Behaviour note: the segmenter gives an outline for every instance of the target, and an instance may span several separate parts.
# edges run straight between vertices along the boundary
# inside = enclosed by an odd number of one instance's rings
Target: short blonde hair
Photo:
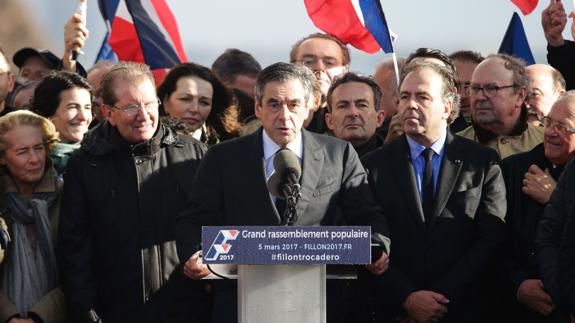
[[[59,136],[54,125],[50,120],[32,112],[25,110],[19,110],[9,113],[4,116],[0,117],[0,157],[4,157],[6,152],[7,146],[6,142],[4,140],[4,136],[10,131],[20,126],[31,126],[39,128],[42,132],[43,143],[48,155],[50,154],[59,141]]]

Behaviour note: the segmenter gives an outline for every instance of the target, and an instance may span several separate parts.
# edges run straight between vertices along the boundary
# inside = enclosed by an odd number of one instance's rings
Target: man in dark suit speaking
[[[278,198],[268,191],[266,181],[274,174],[273,157],[281,149],[288,149],[296,155],[301,165],[301,197],[296,206],[298,216],[293,225],[300,226],[335,225],[372,225],[372,238],[388,251],[389,244],[387,223],[379,207],[373,200],[364,170],[352,145],[338,139],[312,133],[301,128],[308,114],[314,76],[307,67],[283,63],[276,63],[264,69],[257,77],[255,114],[262,121],[262,129],[249,136],[213,146],[205,156],[195,178],[190,206],[178,219],[177,246],[180,259],[185,264],[184,272],[189,278],[200,279],[210,274],[207,267],[201,263],[198,252],[201,239],[201,227],[207,225],[279,225],[284,222],[274,203]],[[382,273],[387,267],[387,255],[385,251],[378,260],[367,267],[374,274]]]
[[[389,268],[378,280],[384,284],[376,288],[380,292],[377,300],[381,301],[382,321],[391,322],[398,318],[407,322],[477,322],[476,297],[482,275],[494,258],[497,248],[503,243],[505,230],[503,219],[506,211],[505,190],[496,152],[464,138],[452,135],[448,130],[449,115],[457,115],[457,97],[454,74],[442,66],[428,62],[413,62],[404,68],[399,90],[399,112],[405,134],[380,149],[369,154],[363,159],[374,195],[387,217],[394,240],[394,250],[391,254]]]

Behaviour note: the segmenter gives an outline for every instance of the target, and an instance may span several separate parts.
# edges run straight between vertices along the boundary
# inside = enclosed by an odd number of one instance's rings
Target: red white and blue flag
[[[341,41],[367,53],[374,53],[380,50],[380,49],[387,53],[394,53],[392,41],[395,37],[389,29],[379,0],[304,0],[307,12],[313,22],[318,28],[331,35],[337,38]]]
[[[187,60],[181,41],[176,21],[170,9],[164,0],[98,0],[99,7],[108,29],[108,33],[100,50],[97,60],[108,59],[114,59],[114,54],[120,61],[129,61],[145,63],[153,70],[159,70],[168,69],[179,63]]]

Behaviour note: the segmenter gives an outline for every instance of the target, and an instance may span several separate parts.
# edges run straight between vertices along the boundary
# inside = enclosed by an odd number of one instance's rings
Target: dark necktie
[[[422,206],[426,223],[429,223],[431,220],[433,210],[434,194],[434,190],[433,167],[432,160],[434,153],[431,148],[427,148],[421,153],[425,160],[425,164],[424,168],[422,188],[422,193],[423,199]]]

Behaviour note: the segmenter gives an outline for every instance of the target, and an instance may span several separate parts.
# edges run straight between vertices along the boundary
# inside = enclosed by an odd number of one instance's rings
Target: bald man
[[[525,102],[528,110],[528,123],[535,126],[542,126],[543,117],[547,116],[553,104],[565,91],[565,80],[559,71],[549,65],[543,64],[536,64],[526,67],[527,76],[529,77],[529,84],[527,98]]]

